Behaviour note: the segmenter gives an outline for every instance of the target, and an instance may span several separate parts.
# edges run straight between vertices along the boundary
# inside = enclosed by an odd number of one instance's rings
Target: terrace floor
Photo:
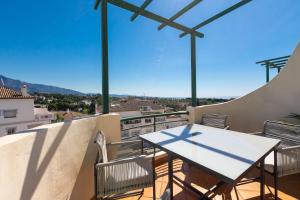
[[[174,173],[182,179],[190,183],[195,187],[201,191],[205,192],[207,187],[208,188],[214,185],[218,181],[216,179],[193,167],[189,167],[188,165],[183,163],[179,160],[174,160]],[[217,200],[260,200],[260,182],[253,182],[252,183],[241,185],[234,188],[224,188],[212,199]],[[279,199],[286,200],[293,200],[300,199],[300,174],[293,175],[279,178]],[[156,185],[156,198],[160,197],[165,190],[167,186],[168,182],[168,178],[167,171],[168,173],[167,163],[164,163],[156,167],[157,176]],[[174,200],[191,200],[198,199],[196,194],[189,190],[185,188],[180,184],[174,182]],[[272,194],[274,190],[273,189],[273,179],[270,175],[266,174],[266,186],[265,190],[266,194],[265,197],[266,200],[274,199]],[[152,199],[152,188],[146,188],[144,194],[141,196],[135,196],[124,198],[122,200],[148,200]],[[257,168],[249,174],[249,177],[253,177],[259,174]]]

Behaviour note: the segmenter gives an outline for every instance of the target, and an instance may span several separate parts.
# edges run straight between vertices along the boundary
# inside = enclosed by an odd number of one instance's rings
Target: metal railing
[[[188,123],[188,111],[181,111],[179,112],[165,113],[159,114],[143,115],[143,116],[123,118],[121,120],[121,140],[124,141],[139,140],[138,135],[161,130],[178,126],[184,125]],[[118,157],[123,157],[130,156],[135,154],[139,154],[141,149],[141,145],[143,145],[143,154],[152,154],[155,150],[145,143],[144,144],[140,143],[141,144],[130,144],[125,146],[121,146],[117,151]]]
[[[187,124],[188,120],[188,112],[186,111],[181,111],[179,112],[165,113],[159,114],[147,115],[134,117],[122,118],[121,121],[121,139],[123,140],[127,140],[131,138],[137,138],[140,134],[157,131],[186,124]],[[136,130],[136,132],[132,134],[125,133],[131,130]],[[145,131],[146,127],[148,129]]]

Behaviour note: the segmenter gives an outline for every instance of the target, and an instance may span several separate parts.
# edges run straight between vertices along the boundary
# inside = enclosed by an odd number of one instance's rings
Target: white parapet
[[[108,141],[120,141],[120,117],[116,114],[109,114],[107,115],[97,116],[78,120],[41,126],[21,134],[10,135],[0,138],[0,199],[9,199],[13,200],[24,199],[62,200],[71,199],[80,200],[93,198],[95,193],[94,188],[94,164],[96,157],[97,149],[94,143],[94,137],[97,131],[103,131],[108,139]]]

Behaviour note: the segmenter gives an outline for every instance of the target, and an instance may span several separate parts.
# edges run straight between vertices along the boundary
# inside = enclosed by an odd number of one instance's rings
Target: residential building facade
[[[51,120],[55,120],[55,115],[51,114],[46,108],[40,108],[34,109],[34,97],[28,94],[26,86],[22,86],[21,91],[19,92],[11,89],[4,86],[0,86],[0,136],[3,136],[12,134],[29,129],[42,125],[51,123]]]
[[[156,130],[161,130],[182,125],[186,123],[185,119],[187,119],[187,115],[174,116],[163,116],[155,117],[155,123],[153,117],[136,119],[128,120],[121,122],[121,137],[124,138],[130,137],[134,137],[141,134],[148,133],[152,132]],[[131,99],[127,99],[119,102],[112,103],[110,107],[112,112],[116,112],[120,114],[121,118],[139,117],[143,117],[149,115],[166,113],[166,108],[162,105],[158,104],[157,102],[152,100]],[[153,127],[156,123],[155,128]]]

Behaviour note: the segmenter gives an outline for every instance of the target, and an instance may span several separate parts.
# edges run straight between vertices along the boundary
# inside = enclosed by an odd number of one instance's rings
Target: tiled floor
[[[178,176],[183,180],[190,182],[195,187],[204,192],[218,181],[214,178],[197,169],[184,164],[181,161],[177,160],[174,163],[174,173]],[[260,184],[257,182],[253,182],[249,184],[242,185],[232,188],[227,187],[222,189],[213,199],[216,200],[259,200],[260,189]],[[298,175],[287,176],[279,179],[279,199],[286,200],[293,200],[300,199],[300,174],[296,174]],[[157,199],[165,190],[168,182],[167,167],[166,163],[156,167],[157,174],[156,187],[156,193]],[[174,200],[194,200],[198,199],[196,194],[185,188],[182,185],[174,183]],[[266,185],[265,189],[266,193],[265,198],[267,200],[273,199],[273,180],[271,176],[266,174]],[[152,199],[152,188],[146,188],[144,194],[141,196],[135,196],[122,199],[124,200],[148,200]],[[249,177],[258,174],[258,170],[254,170]]]

